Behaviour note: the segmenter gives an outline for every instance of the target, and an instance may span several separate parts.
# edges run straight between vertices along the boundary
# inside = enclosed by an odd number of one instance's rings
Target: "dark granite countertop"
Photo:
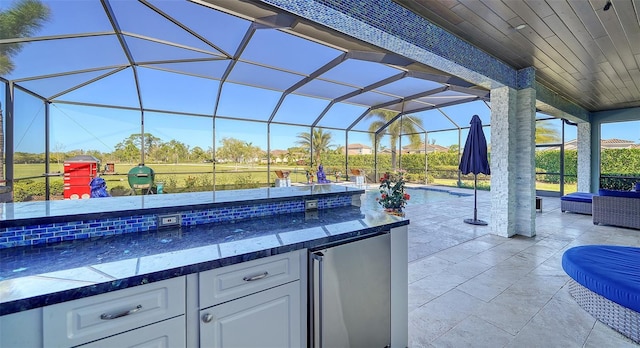
[[[93,199],[25,202],[15,203],[0,203],[0,227],[20,226],[27,223],[32,224],[37,220],[37,224],[72,221],[80,219],[90,219],[124,216],[128,214],[176,212],[176,208],[186,210],[207,207],[226,206],[278,201],[296,198],[303,198],[328,196],[347,193],[359,194],[364,193],[363,189],[350,186],[316,184],[312,185],[272,188],[264,188],[226,191],[212,191],[202,192],[129,196]]]
[[[15,248],[0,250],[0,315],[31,309],[75,299],[207,270],[259,258],[300,249],[319,247],[326,244],[386,231],[391,228],[409,224],[409,220],[386,214],[381,211],[362,210],[358,207],[345,207],[302,213],[293,213],[227,223],[221,223],[105,237],[81,241],[64,242],[52,245]],[[152,201],[169,195],[144,196]],[[274,195],[272,190],[266,195]]]

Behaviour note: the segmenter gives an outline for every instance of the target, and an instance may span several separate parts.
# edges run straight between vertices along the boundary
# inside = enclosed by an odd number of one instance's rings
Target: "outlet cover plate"
[[[167,215],[159,215],[157,224],[159,228],[164,227],[175,226],[179,226],[181,222],[181,218],[180,214],[171,214]]]
[[[306,200],[305,203],[305,211],[312,210],[317,210],[318,208],[318,200]]]

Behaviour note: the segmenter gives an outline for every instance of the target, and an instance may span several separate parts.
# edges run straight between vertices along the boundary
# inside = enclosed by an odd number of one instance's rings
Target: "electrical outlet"
[[[306,211],[311,210],[317,210],[318,208],[318,200],[306,200],[305,203],[305,209]]]
[[[158,216],[158,227],[166,227],[171,226],[180,225],[180,215],[178,214],[172,214],[170,215],[166,215]]]
[[[175,224],[177,222],[177,218],[175,217],[163,217],[162,220],[161,224],[164,225],[168,225]]]

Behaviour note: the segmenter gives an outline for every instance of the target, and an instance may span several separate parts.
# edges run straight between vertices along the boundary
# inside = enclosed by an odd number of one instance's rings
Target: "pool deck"
[[[573,246],[593,244],[640,246],[640,233],[636,230],[607,226],[593,226],[591,216],[560,212],[560,198],[542,197],[543,211],[536,213],[536,236],[532,238],[520,237],[506,238],[489,234],[489,226],[476,226],[463,223],[464,219],[473,217],[473,196],[455,198],[455,204],[449,204],[445,201],[407,206],[405,212],[411,222],[409,229],[409,348],[432,347],[639,347],[631,341],[594,318],[580,307],[569,294],[567,286],[569,278],[560,266],[563,252]],[[478,218],[490,222],[490,191],[478,191]],[[455,192],[474,193],[469,189],[446,188]]]

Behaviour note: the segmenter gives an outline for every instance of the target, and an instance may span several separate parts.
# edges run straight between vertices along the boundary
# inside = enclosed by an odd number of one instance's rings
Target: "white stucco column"
[[[587,122],[582,122],[577,124],[577,190],[580,192],[591,192],[591,124]]]
[[[531,237],[535,236],[535,100],[535,88],[526,88],[519,90],[507,87],[500,87],[491,90],[491,229],[491,233],[506,237],[510,237],[517,234]]]

